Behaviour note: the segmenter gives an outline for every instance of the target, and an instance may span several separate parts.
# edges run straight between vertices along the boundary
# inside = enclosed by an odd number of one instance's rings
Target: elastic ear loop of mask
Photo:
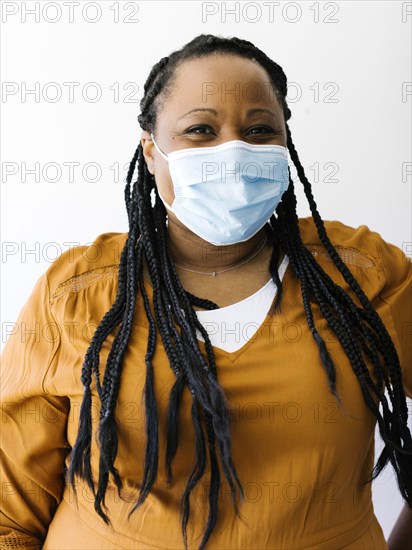
[[[151,133],[151,137],[156,148],[163,158],[168,161],[168,157],[162,152],[156,143],[153,133]],[[166,202],[162,196],[158,187],[157,188],[157,192],[163,203],[165,207],[169,210],[173,212],[173,210]]]
[[[156,142],[154,138],[153,132],[152,134],[151,132],[151,137],[156,148],[163,158],[168,161],[168,157],[161,151]]]

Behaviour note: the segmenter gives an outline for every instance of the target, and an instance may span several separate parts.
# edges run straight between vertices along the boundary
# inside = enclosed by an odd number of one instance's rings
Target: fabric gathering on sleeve
[[[2,353],[1,388],[2,421],[1,426],[1,472],[2,486],[0,547],[5,548],[40,548],[63,493],[64,479],[64,460],[67,450],[66,427],[70,404],[68,397],[55,394],[43,385],[49,368],[59,361],[60,340],[58,328],[49,308],[48,274],[44,273],[38,280],[27,302],[21,311]]]
[[[380,295],[380,299],[385,303],[390,310],[390,315],[392,323],[387,322],[387,327],[397,348],[400,360],[404,390],[407,396],[412,400],[412,268],[411,259],[406,256],[401,249],[377,237],[378,239],[378,248],[385,272],[386,278],[386,284]]]

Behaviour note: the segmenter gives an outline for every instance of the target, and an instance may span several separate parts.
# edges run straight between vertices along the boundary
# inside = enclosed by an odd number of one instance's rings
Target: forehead
[[[281,111],[281,107],[274,91],[273,85],[267,72],[257,61],[236,55],[212,54],[207,56],[182,62],[176,69],[174,74],[172,90],[168,98],[166,110],[187,112],[192,105],[212,107],[228,108],[252,106],[256,107],[264,105],[275,110]]]

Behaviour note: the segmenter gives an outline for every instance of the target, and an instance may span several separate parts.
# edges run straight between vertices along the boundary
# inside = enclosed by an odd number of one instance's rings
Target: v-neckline
[[[268,321],[273,316],[270,311],[277,294],[277,288],[265,317],[254,334],[242,347],[237,350],[230,352],[216,346],[211,345],[215,355],[224,357],[228,359],[232,362],[235,362],[242,354],[248,350],[250,346],[254,343],[255,339],[254,337]],[[284,270],[283,276],[281,280],[284,281],[290,271],[289,267],[290,263],[288,258],[285,253],[283,260],[279,266],[279,269],[286,263]],[[259,290],[248,297],[240,301],[225,307],[235,306],[247,300],[262,290],[269,282],[268,280]],[[144,279],[144,284],[149,291],[151,302],[153,302],[153,287],[150,282]],[[197,338],[200,347],[203,353],[207,353],[205,343]],[[222,310],[226,308],[218,308]]]

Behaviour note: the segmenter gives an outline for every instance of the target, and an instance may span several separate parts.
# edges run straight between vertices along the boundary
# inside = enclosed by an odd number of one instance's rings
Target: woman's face
[[[235,139],[254,144],[274,144],[286,147],[286,133],[283,112],[266,71],[257,62],[237,56],[214,54],[195,60],[188,60],[176,69],[174,86],[171,92],[157,116],[157,124],[154,134],[157,145],[166,155],[173,151],[187,148],[213,146]],[[148,169],[155,177],[156,184],[160,193],[168,205],[172,205],[174,198],[173,182],[171,178],[167,161],[159,153],[151,140],[149,132],[143,130],[141,141]],[[172,212],[168,211],[169,223],[173,222],[190,232],[175,216]]]

